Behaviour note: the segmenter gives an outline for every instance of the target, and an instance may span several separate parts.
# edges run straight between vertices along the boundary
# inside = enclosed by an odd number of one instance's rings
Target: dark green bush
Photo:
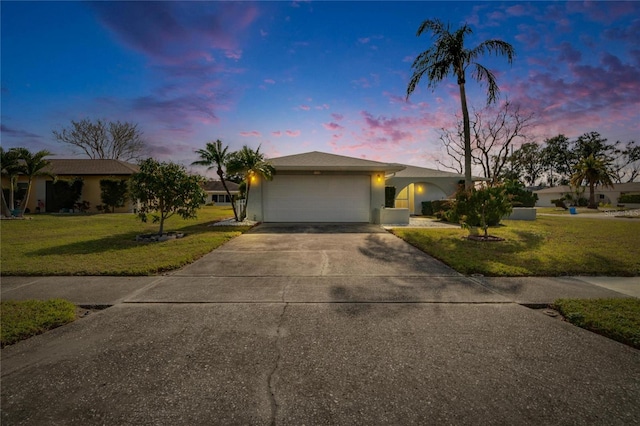
[[[429,216],[433,216],[434,214],[433,208],[432,201],[424,201],[426,202],[422,202],[422,215]]]
[[[455,200],[453,203],[453,208],[445,213],[443,217],[446,221],[456,223],[463,223],[470,227],[476,227],[483,226],[483,217],[485,226],[495,226],[499,224],[502,217],[512,212],[512,206],[504,186],[496,186],[478,189],[466,190],[462,187],[456,194]]]
[[[431,203],[434,215],[439,219],[445,219],[446,221],[445,214],[453,208],[453,200],[433,200]]]
[[[128,187],[127,180],[123,179],[100,179],[101,199],[104,205],[103,209],[105,213],[110,211],[113,212],[115,208],[124,206],[128,196]]]
[[[510,199],[513,207],[534,207],[538,199],[538,196],[525,188],[524,184],[518,181],[514,180],[508,180],[504,182],[504,187],[507,195]]]
[[[640,203],[640,193],[636,194],[621,194],[619,198],[618,203]]]
[[[74,209],[76,204],[81,197],[82,190],[84,183],[81,177],[70,180],[60,179],[50,183],[50,197],[48,197],[48,202],[47,211],[57,212],[63,209]]]

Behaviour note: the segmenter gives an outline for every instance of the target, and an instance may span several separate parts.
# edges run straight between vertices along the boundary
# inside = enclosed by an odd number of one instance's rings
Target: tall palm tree
[[[255,178],[259,178],[271,180],[275,174],[275,169],[271,164],[266,161],[264,154],[260,153],[260,146],[254,151],[246,145],[240,150],[232,154],[226,165],[227,172],[233,174],[240,174],[244,176],[244,182],[246,183],[245,202],[240,215],[240,221],[246,219],[246,209],[248,204],[251,185]]]
[[[6,151],[0,146],[0,162],[1,172],[3,176],[7,176],[9,180],[9,202],[7,205],[7,201],[4,195],[4,191],[2,191],[2,215],[9,217],[11,216],[11,211],[15,208],[14,197],[15,189],[17,182],[17,177],[21,170],[21,166],[17,152],[13,149]]]
[[[488,104],[495,102],[500,92],[494,74],[484,66],[476,62],[478,58],[486,53],[506,56],[511,65],[515,52],[514,48],[508,43],[501,40],[493,39],[485,41],[471,49],[465,47],[465,37],[474,31],[466,24],[452,32],[449,24],[445,25],[439,20],[434,20],[425,20],[418,29],[416,35],[420,36],[426,31],[432,32],[435,39],[432,47],[418,55],[412,65],[413,73],[407,88],[407,100],[425,74],[429,80],[428,87],[434,89],[436,85],[450,75],[456,77],[459,88],[463,119],[465,162],[465,187],[469,190],[473,185],[471,174],[471,142],[469,116],[465,87],[467,67],[472,66],[472,78],[481,83],[487,83]]]
[[[200,160],[194,161],[191,165],[208,166],[207,170],[215,169],[229,198],[232,202],[231,203],[235,220],[239,221],[238,215],[233,198],[225,182],[225,173],[223,168],[230,156],[227,145],[223,148],[222,143],[219,139],[214,142],[208,142],[205,149],[200,149],[195,152],[200,156]]]
[[[31,193],[33,179],[39,176],[45,176],[54,177],[49,171],[44,170],[51,162],[43,158],[52,154],[46,150],[42,150],[32,154],[27,148],[13,148],[12,151],[15,151],[17,155],[22,162],[20,170],[21,174],[27,176],[28,182],[26,194],[20,205],[20,216],[23,215]]]
[[[583,157],[575,167],[575,172],[572,176],[570,181],[573,186],[578,187],[584,182],[588,183],[590,192],[588,208],[593,209],[597,209],[597,205],[595,201],[595,186],[599,184],[604,186],[613,188],[613,181],[615,177],[614,173],[610,168],[608,162],[601,158],[596,157],[592,154],[587,157]]]

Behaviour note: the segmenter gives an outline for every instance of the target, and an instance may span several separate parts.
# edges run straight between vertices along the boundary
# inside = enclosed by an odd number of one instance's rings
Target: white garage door
[[[264,214],[265,222],[370,222],[370,177],[361,175],[347,176],[315,175],[276,175],[272,181],[266,183],[264,195]]]

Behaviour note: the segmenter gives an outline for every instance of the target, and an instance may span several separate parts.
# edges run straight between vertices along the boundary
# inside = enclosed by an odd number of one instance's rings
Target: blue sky
[[[149,156],[189,164],[207,141],[220,139],[234,150],[245,144],[261,148],[270,157],[316,150],[377,160],[433,167],[444,152],[438,140],[438,129],[453,125],[460,110],[456,80],[446,79],[433,92],[423,83],[407,102],[405,96],[413,59],[430,45],[430,36],[415,37],[422,20],[438,18],[456,27],[467,21],[474,30],[469,47],[489,38],[499,38],[515,46],[516,58],[510,67],[503,58],[486,58],[480,61],[496,73],[503,96],[536,117],[530,136],[538,142],[561,133],[571,137],[595,130],[612,140],[640,140],[640,2],[321,2],[2,2],[1,100],[2,146],[49,150],[64,158],[73,154],[53,139],[52,130],[68,126],[71,120],[87,118],[137,122],[149,145]],[[467,84],[471,106],[481,109],[487,101],[482,87],[471,81]]]

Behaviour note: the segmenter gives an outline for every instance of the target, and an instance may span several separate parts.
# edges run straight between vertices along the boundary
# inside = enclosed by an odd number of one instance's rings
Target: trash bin
[[[578,213],[577,212],[576,207],[570,207],[569,210],[570,214],[574,215]]]

